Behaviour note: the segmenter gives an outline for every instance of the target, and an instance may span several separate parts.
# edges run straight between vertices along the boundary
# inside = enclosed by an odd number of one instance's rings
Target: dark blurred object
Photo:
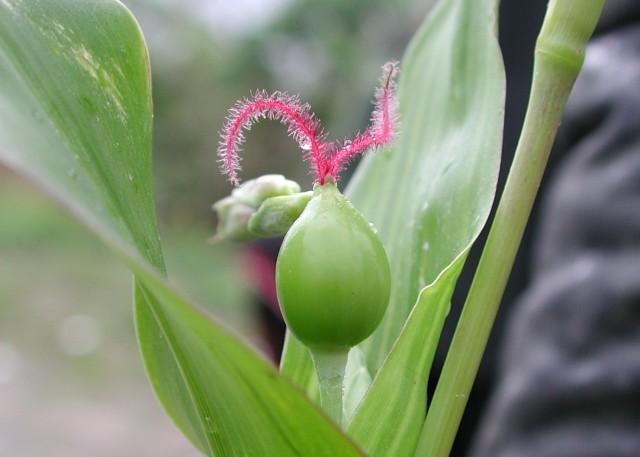
[[[526,457],[637,457],[640,453],[640,91],[640,3],[634,0],[607,2],[596,37],[588,47],[586,62],[570,99],[553,160],[551,179],[543,197],[532,254],[532,282],[512,309],[504,339],[499,382],[471,454],[475,457],[521,456]]]
[[[262,337],[265,343],[263,351],[274,361],[279,363],[284,343],[284,336],[286,328],[278,304],[275,281],[275,262],[283,238],[272,238],[259,240],[249,244],[242,250],[240,258],[247,280],[253,287],[254,300],[258,310],[260,321]]]

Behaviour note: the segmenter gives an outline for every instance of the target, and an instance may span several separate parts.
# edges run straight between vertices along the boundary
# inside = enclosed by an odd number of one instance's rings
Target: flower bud
[[[286,179],[281,175],[264,175],[253,180],[248,181],[233,190],[231,195],[220,200],[214,204],[213,208],[217,215],[218,221],[215,235],[210,239],[210,243],[225,240],[240,242],[250,241],[262,237],[267,237],[283,235],[293,222],[301,213],[309,198],[300,195],[300,187],[296,182]],[[260,209],[265,202],[269,201],[274,198],[280,199],[269,202],[264,209]],[[253,223],[249,222],[256,213],[260,214]],[[252,231],[250,226],[254,227],[256,231]]]
[[[300,187],[296,182],[286,179],[283,175],[275,174],[269,174],[247,181],[232,191],[232,196],[238,201],[255,209],[259,207],[262,202],[268,198],[276,196],[288,195],[300,192]]]
[[[248,222],[255,211],[255,209],[239,202],[231,195],[213,204],[213,208],[217,215],[218,222],[214,236],[209,239],[211,243],[223,240],[242,242],[250,241],[259,237],[250,232],[248,228]]]

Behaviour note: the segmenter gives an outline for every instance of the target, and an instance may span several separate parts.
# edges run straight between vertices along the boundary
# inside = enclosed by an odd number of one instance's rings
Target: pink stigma
[[[319,121],[310,110],[310,105],[301,103],[298,97],[281,92],[275,92],[270,95],[264,91],[257,91],[252,98],[239,101],[230,111],[222,131],[218,151],[222,171],[235,186],[239,185],[238,171],[240,170],[239,155],[244,138],[243,130],[248,129],[259,119],[267,118],[277,120],[288,126],[288,133],[299,145],[304,152],[304,158],[310,162],[315,181],[323,185],[328,174],[337,180],[340,173],[351,159],[368,151],[391,143],[397,129],[397,102],[395,96],[396,85],[394,79],[398,70],[398,62],[389,62],[383,66],[381,85],[376,91],[370,127],[351,140],[345,140],[339,149],[333,142],[327,142]]]

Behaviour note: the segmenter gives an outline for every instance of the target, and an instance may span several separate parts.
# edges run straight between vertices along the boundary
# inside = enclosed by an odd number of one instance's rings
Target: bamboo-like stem
[[[543,174],[567,98],[584,60],[584,48],[594,29],[605,0],[552,0],[549,4],[546,16],[536,45],[532,88],[524,124],[512,166],[485,246],[430,407],[415,456],[444,457],[449,455],[499,305]]]
[[[310,350],[312,359],[318,376],[320,399],[320,404],[324,411],[341,427],[343,426],[344,379],[344,377],[350,348],[325,349],[311,348]]]

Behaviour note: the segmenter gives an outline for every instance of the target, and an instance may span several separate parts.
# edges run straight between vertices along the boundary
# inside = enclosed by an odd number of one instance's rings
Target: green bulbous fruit
[[[286,235],[279,254],[276,267],[277,294],[285,321],[294,335],[309,347],[325,349],[352,347],[371,335],[380,323],[388,303],[390,291],[390,270],[388,260],[382,244],[372,228],[362,216],[340,192],[331,181],[315,188],[313,197]]]

